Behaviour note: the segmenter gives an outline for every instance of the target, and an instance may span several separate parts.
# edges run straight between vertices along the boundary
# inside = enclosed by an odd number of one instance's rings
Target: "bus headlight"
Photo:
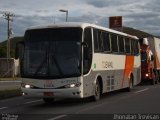
[[[82,84],[79,82],[78,83],[74,83],[65,85],[64,87],[67,88],[71,88],[78,87]]]
[[[31,88],[31,85],[25,85],[25,88]]]
[[[28,89],[35,87],[33,85],[29,85],[29,84],[22,83],[21,86],[21,87],[25,88],[29,88]]]

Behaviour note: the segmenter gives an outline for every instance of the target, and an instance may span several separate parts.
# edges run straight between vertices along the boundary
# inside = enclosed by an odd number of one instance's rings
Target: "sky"
[[[64,12],[60,12],[59,10],[61,9],[68,10],[69,15],[68,16],[68,21],[71,22],[84,22],[96,24],[104,27],[108,27],[109,25],[109,21],[108,21],[110,16],[122,16],[123,18],[123,26],[131,27],[137,29],[147,32],[156,36],[160,36],[160,0],[0,0],[0,42],[1,42],[7,39],[7,22],[4,18],[3,15],[5,11],[13,13],[16,17],[13,17],[13,22],[11,22],[11,29],[12,27],[14,33],[11,37],[19,36],[23,36],[25,32],[26,29],[31,26],[41,25],[48,24],[52,24],[61,22],[65,22],[66,17]]]

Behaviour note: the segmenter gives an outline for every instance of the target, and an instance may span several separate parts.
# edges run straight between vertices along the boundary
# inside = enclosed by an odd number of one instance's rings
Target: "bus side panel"
[[[133,75],[133,80],[134,78],[133,85],[136,85],[140,83],[140,57],[139,55],[135,56],[131,55],[127,55],[125,61],[125,65],[123,75],[122,81],[121,88],[125,88],[129,86],[131,74]]]
[[[94,92],[94,86],[96,81],[99,75],[100,78],[101,76],[102,84],[102,93],[108,92],[116,90],[121,89],[121,85],[123,70],[105,70],[107,71],[101,70],[94,70],[92,69],[89,74],[85,75],[83,78],[83,92],[84,92],[83,96],[86,97],[92,96]],[[124,88],[125,87],[129,86],[128,85],[127,79],[125,78]]]
[[[94,87],[96,80],[98,76],[101,77],[103,86],[102,92],[108,92],[116,90],[121,88],[122,78],[123,78],[123,74],[125,63],[125,57],[124,55],[120,55],[104,54],[95,53],[93,56],[93,60],[92,65],[90,72],[86,75],[84,75],[83,80],[83,84],[84,96],[89,96],[93,95]],[[124,78],[124,86],[122,87],[127,87],[128,85],[128,83],[127,78]],[[123,62],[118,62],[121,61]]]
[[[93,55],[93,58],[92,67],[89,73],[83,77],[83,83],[84,97],[92,96],[93,94],[94,89],[94,85],[98,76],[101,77],[102,81],[102,91],[103,93],[112,91],[124,88],[127,88],[129,85],[130,80],[129,82],[130,73],[133,73],[134,79],[134,85],[137,85],[140,81],[140,56],[131,56],[127,61],[127,57],[125,55],[101,54],[96,53],[96,54]],[[131,62],[132,60],[132,67],[128,66]],[[130,62],[130,58],[131,58],[131,60]],[[127,63],[128,65],[126,65]]]

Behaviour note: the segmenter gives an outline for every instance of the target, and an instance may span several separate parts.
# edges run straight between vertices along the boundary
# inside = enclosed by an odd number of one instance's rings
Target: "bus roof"
[[[138,39],[136,36],[130,35],[126,33],[120,32],[112,29],[106,28],[108,27],[104,27],[97,25],[88,23],[76,22],[62,22],[64,23],[59,23],[47,25],[35,26],[28,28],[27,30],[39,29],[54,28],[69,27],[79,27],[83,28],[87,27],[91,27],[107,31],[113,33],[121,35],[126,36],[133,38]]]

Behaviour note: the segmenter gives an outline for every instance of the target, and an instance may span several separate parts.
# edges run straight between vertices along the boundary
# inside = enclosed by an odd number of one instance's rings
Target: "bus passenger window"
[[[111,34],[111,40],[112,52],[118,52],[118,44],[117,35]]]
[[[103,39],[103,43],[104,51],[110,51],[110,42],[109,33],[105,32],[102,32]]]
[[[94,38],[94,51],[97,52],[102,52],[103,50],[103,40],[102,42],[103,38],[102,33],[100,30],[96,29],[93,30]]]
[[[119,49],[120,54],[121,53],[124,53],[125,49],[124,42],[124,38],[122,36],[118,36]]]
[[[135,55],[139,54],[139,45],[137,40],[135,40],[134,43],[134,53]]]
[[[125,49],[127,54],[130,54],[131,53],[130,46],[130,39],[126,38],[125,39]]]

